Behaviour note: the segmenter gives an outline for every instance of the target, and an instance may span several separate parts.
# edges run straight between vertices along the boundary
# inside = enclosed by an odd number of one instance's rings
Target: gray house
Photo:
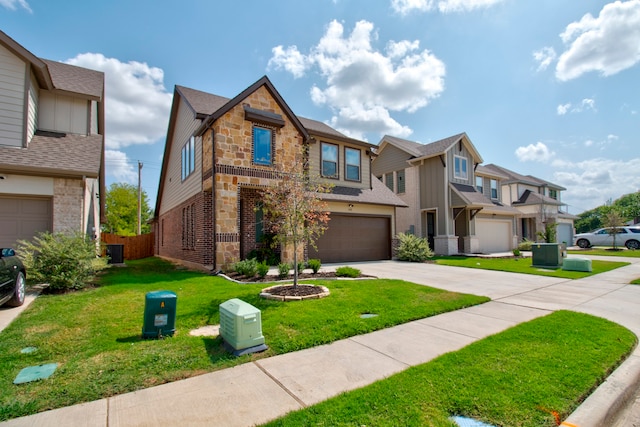
[[[61,232],[72,231],[86,233],[98,239],[104,198],[97,197],[104,192],[104,73],[70,65],[38,58],[0,30],[0,247],[14,246],[18,239],[31,239],[36,233],[44,231]]]
[[[496,191],[505,177],[493,171],[485,171],[481,174],[475,171],[483,160],[465,132],[428,144],[423,144],[391,136],[384,136],[378,145],[377,156],[373,161],[372,172],[408,205],[409,209],[398,210],[396,227],[399,232],[404,231],[428,238],[430,246],[437,254],[482,253],[509,251],[516,247],[518,242],[517,221],[520,212],[502,202],[502,192]]]

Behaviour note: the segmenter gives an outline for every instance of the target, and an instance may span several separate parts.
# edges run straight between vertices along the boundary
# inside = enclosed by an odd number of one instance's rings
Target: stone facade
[[[83,232],[85,224],[83,219],[84,189],[83,180],[79,179],[73,179],[55,178],[54,183],[53,212],[53,232]]]

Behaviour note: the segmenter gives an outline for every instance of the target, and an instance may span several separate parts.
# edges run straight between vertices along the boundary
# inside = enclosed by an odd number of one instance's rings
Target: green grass
[[[640,278],[637,279],[630,282],[632,283],[629,284],[640,285]]]
[[[583,255],[613,256],[622,257],[634,257],[632,258],[640,257],[640,250],[628,250],[624,248],[621,248],[622,250],[615,251],[610,248],[608,249],[600,247],[595,247],[593,248],[584,249],[580,250],[570,250],[566,251],[570,254]]]
[[[616,262],[592,260],[592,272],[565,271],[561,269],[552,269],[533,267],[531,258],[487,258],[456,256],[434,257],[436,264],[444,265],[511,272],[555,277],[571,279],[577,279],[612,270],[630,264],[627,262]]]
[[[45,410],[93,400],[184,378],[247,362],[253,359],[310,347],[425,317],[485,302],[488,298],[449,292],[397,280],[364,280],[316,281],[330,289],[331,295],[324,299],[285,303],[261,299],[258,295],[264,284],[237,284],[221,278],[177,268],[158,259],[151,259],[129,262],[126,268],[111,267],[100,279],[101,286],[70,294],[41,296],[0,335],[0,421]],[[265,353],[234,358],[222,349],[220,338],[189,336],[190,329],[219,323],[219,304],[231,298],[240,298],[261,310],[263,335],[269,348]],[[162,340],[141,340],[146,292],[170,289],[177,294],[176,336]],[[49,380],[17,385],[11,383],[22,368],[45,363],[59,363],[59,368]],[[20,350],[32,346],[38,349],[34,354],[22,354]],[[377,313],[377,318],[361,319],[361,313]]]
[[[481,420],[491,425],[533,427],[557,425],[553,411],[563,420],[583,401],[631,351],[636,343],[635,335],[621,326],[609,321],[584,314],[561,311],[552,314],[520,325],[472,344],[458,351],[444,355],[428,363],[414,367],[366,387],[339,396],[267,424],[272,427],[279,426],[455,426],[447,418],[452,415],[461,415]]]

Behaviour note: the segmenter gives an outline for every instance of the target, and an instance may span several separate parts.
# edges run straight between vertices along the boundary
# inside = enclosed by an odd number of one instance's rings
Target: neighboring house
[[[567,205],[562,202],[561,194],[566,188],[529,175],[525,176],[500,166],[490,164],[485,166],[484,170],[505,176],[501,185],[502,200],[507,204],[520,211],[520,219],[518,223],[518,236],[534,241],[540,240],[537,236],[537,232],[544,232],[547,223],[557,223],[557,242],[564,243],[571,245],[573,241],[574,231],[574,220],[579,217],[570,214],[562,207]]]
[[[98,239],[103,211],[104,191],[104,73],[38,58],[0,30],[0,247],[15,246],[18,239],[29,239],[39,232],[81,232]]]
[[[307,256],[320,258],[324,262],[391,259],[396,207],[406,205],[383,185],[371,177],[370,167],[373,145],[346,136],[323,123],[299,117],[293,113],[266,75],[232,99],[226,98],[180,86],[175,87],[155,212],[156,255],[210,269],[222,269],[248,256],[251,251],[260,247],[263,233],[260,191],[278,180],[282,170],[309,165],[310,172],[335,185],[332,192],[322,196],[328,203],[330,218],[327,231],[317,242],[317,251],[307,247]],[[284,251],[283,258],[288,261],[293,256]]]
[[[397,230],[428,238],[429,244],[436,254],[448,255],[462,253],[484,253],[509,251],[516,247],[518,239],[516,228],[518,211],[502,203],[502,194],[495,190],[504,176],[490,171],[476,172],[482,158],[466,134],[462,133],[428,144],[423,144],[391,136],[384,136],[380,142],[372,167],[373,174],[400,197],[410,208],[397,211]]]

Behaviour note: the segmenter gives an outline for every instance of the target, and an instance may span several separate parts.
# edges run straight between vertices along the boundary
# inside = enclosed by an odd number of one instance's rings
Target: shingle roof
[[[27,171],[31,174],[41,174],[49,176],[80,176],[95,177],[99,175],[102,153],[102,135],[55,134],[38,132],[32,139],[27,149],[5,146],[0,146],[0,165],[4,171],[23,173]]]
[[[96,100],[102,100],[104,85],[104,72],[93,70],[44,59],[43,60],[47,66],[55,89],[76,94],[87,95]]]
[[[428,144],[424,144],[404,139],[386,135],[382,139],[382,141],[386,141],[394,145],[410,154],[415,158],[428,158],[443,154],[454,145],[466,137],[468,141],[470,141],[464,132]],[[480,161],[482,159],[473,146],[473,149]]]
[[[361,189],[349,187],[339,186],[334,187],[330,193],[321,195],[321,199],[329,201],[341,201],[353,203],[373,204],[403,207],[409,206],[404,202],[394,193],[390,190],[378,179],[371,176],[372,189]]]
[[[513,202],[513,205],[539,205],[543,203],[547,205],[553,205],[560,206],[564,204],[554,199],[536,192],[530,190],[526,190],[522,195],[517,201]]]
[[[197,90],[182,86],[176,85],[176,89],[194,110],[196,114],[205,115],[209,115],[216,111],[230,101],[230,98],[220,96]]]
[[[508,179],[508,176],[502,173],[495,169],[486,166],[480,165],[478,165],[475,171],[477,175],[483,175],[498,178],[503,180]]]
[[[450,183],[450,188],[465,202],[466,206],[477,208],[482,208],[482,211],[486,213],[494,213],[515,216],[521,214],[517,209],[503,205],[488,198],[478,191],[477,191],[475,187],[468,185],[456,183]]]
[[[560,190],[566,190],[566,188],[539,178],[535,177],[531,175],[523,175],[500,166],[493,164],[489,164],[484,166],[485,168],[501,173],[507,177],[506,183],[513,182],[517,182],[537,186],[545,186]]]

